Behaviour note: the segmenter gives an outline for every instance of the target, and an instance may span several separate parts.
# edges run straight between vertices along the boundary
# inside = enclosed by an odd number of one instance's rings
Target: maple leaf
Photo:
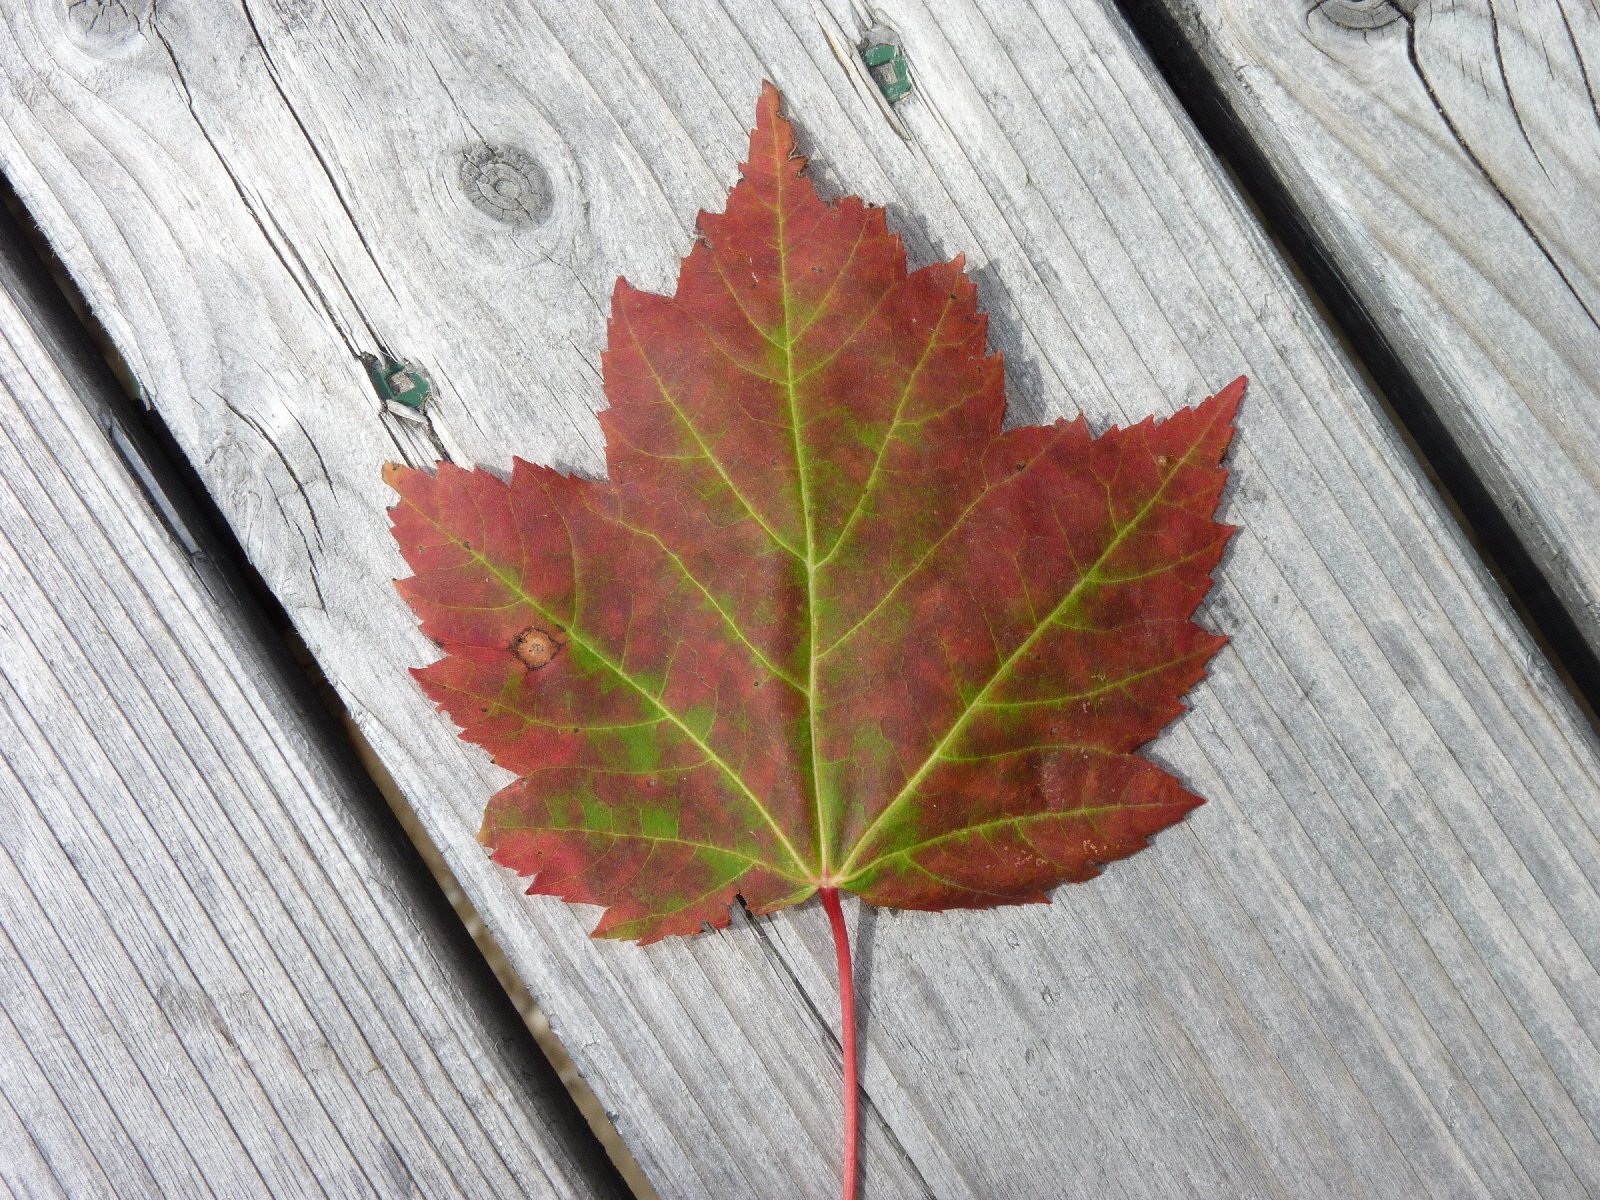
[[[1003,371],[960,258],[907,273],[904,248],[878,209],[853,196],[825,203],[807,177],[774,87],[765,86],[743,174],[722,214],[705,214],[670,298],[616,283],[604,362],[607,482],[580,479],[516,459],[509,479],[444,463],[435,475],[391,465],[394,533],[415,575],[397,584],[446,657],[415,672],[427,694],[518,779],[490,799],[480,836],[498,862],[532,878],[529,891],[605,907],[595,935],[649,940],[726,924],[736,895],[763,914],[821,893],[838,945],[845,1030],[847,1195],[855,1178],[854,1002],[839,890],[879,905],[929,909],[1042,901],[1056,884],[1088,879],[1202,802],[1136,750],[1182,711],[1181,697],[1225,640],[1191,621],[1232,529],[1213,520],[1243,377],[1190,410],[1091,437],[1083,420],[1003,431]]]
[[[1180,699],[1225,640],[1190,620],[1232,529],[1213,521],[1243,378],[1192,410],[1091,437],[1082,419],[1003,431],[1003,372],[960,258],[907,273],[904,248],[879,209],[852,196],[826,203],[805,174],[775,88],[765,86],[743,174],[722,214],[705,214],[670,298],[616,283],[604,362],[608,482],[585,480],[516,459],[509,479],[441,464],[437,475],[391,466],[394,532],[415,575],[397,584],[446,657],[415,672],[427,694],[518,779],[490,800],[481,836],[499,862],[533,878],[530,891],[605,906],[596,934],[649,940],[725,924],[736,893],[762,914],[836,887],[875,904],[924,909],[1040,901],[1055,884],[1087,879],[1202,802],[1136,750],[1183,710]]]

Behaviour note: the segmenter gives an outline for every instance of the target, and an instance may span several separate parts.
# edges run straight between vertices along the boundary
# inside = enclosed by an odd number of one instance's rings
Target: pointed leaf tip
[[[1248,376],[1240,375],[1212,397],[1208,397],[1208,402],[1213,402],[1226,409],[1227,415],[1230,420],[1237,409],[1247,389],[1248,383]]]

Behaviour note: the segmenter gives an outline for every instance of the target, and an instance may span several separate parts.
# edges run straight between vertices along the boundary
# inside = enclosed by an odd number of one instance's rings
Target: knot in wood
[[[1357,31],[1369,31],[1385,28],[1405,18],[1413,7],[1409,0],[1320,0],[1313,11],[1337,27]]]
[[[544,168],[526,152],[515,147],[490,145],[481,143],[464,151],[459,177],[461,186],[473,205],[492,218],[511,225],[536,224],[545,221],[552,211],[554,198],[551,180]]]
[[[154,0],[69,0],[66,9],[67,21],[76,41],[87,49],[109,50],[123,47],[134,41],[150,18]]]

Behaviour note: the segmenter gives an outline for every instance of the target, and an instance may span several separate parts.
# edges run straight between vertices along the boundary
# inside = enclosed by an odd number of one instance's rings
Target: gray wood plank
[[[761,75],[784,87],[823,183],[887,203],[917,262],[966,251],[1008,366],[1019,419],[1083,410],[1096,426],[1189,401],[1245,370],[1253,377],[1226,512],[1242,525],[1207,615],[1235,639],[1156,754],[1214,802],[1155,848],[1049,908],[959,915],[860,914],[869,1185],[877,1196],[1578,1195],[1600,1188],[1600,855],[1597,747],[1359,379],[1116,15],[1104,3],[877,5],[904,39],[916,81],[897,133],[829,43],[861,32],[847,3],[682,3],[260,4],[231,12],[164,3],[153,18],[94,23],[39,0],[0,28],[0,71],[17,99],[0,118],[0,159],[494,933],[664,1196],[825,1195],[837,1187],[834,996],[825,922],[810,908],[644,949],[584,940],[595,914],[524,896],[472,841],[484,799],[503,778],[457,740],[403,675],[431,653],[386,584],[402,567],[387,541],[378,464],[400,455],[505,465],[512,451],[587,472],[600,469],[598,353],[613,278],[667,287],[697,207],[718,205],[737,163]],[[439,388],[426,432],[381,413],[356,354],[382,350],[424,366]]]
[[[1129,7],[1165,14],[1164,34],[1192,52],[1232,124],[1286,198],[1316,257],[1337,276],[1420,395],[1424,419],[1444,430],[1592,650],[1600,646],[1600,429],[1594,420],[1600,393],[1600,13],[1587,0],[1417,2],[1413,0],[1328,0],[1291,6],[1266,0],[1129,0]]]
[[[561,1196],[620,1194],[602,1151],[483,965],[467,974],[472,946],[451,916],[370,783],[325,748],[327,719],[285,686],[285,665],[266,650],[266,634],[182,527],[175,537],[109,438],[111,376],[81,354],[82,327],[27,265],[19,231],[7,216],[0,224],[0,1182],[18,1196],[368,1195]]]

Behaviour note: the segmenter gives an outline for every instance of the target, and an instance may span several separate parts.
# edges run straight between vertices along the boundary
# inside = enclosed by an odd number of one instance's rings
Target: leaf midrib
[[[790,296],[783,181],[788,158],[779,139],[775,139],[773,171],[777,184],[777,200],[773,207],[776,228],[775,245],[778,261],[784,379],[790,418],[804,540],[803,564],[806,582],[807,641],[806,645],[807,683],[805,693],[806,725],[810,765],[810,781],[817,831],[817,861],[820,886],[829,885],[829,835],[822,793],[816,724],[817,660],[816,556],[807,465],[801,436],[794,362],[794,335],[791,331]]]

